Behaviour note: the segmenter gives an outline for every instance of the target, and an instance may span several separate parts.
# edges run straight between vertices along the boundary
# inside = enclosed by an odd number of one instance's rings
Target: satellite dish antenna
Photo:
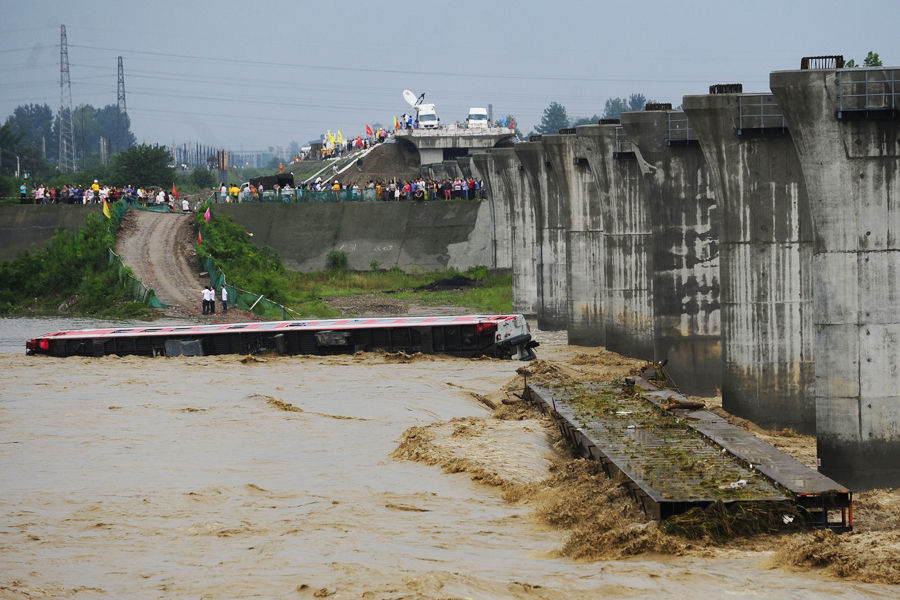
[[[417,97],[412,91],[408,90],[403,90],[403,98],[411,107],[415,107],[417,101]]]

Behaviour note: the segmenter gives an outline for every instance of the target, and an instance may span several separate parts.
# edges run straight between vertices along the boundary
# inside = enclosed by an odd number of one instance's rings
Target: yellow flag
[[[344,140],[342,134],[340,130],[338,130],[337,135],[337,143],[342,144]]]
[[[327,132],[327,136],[331,144],[334,145],[335,143],[335,139],[329,129]]]
[[[104,199],[103,202],[103,213],[106,217],[107,219],[111,219],[111,214],[108,203],[106,199]]]

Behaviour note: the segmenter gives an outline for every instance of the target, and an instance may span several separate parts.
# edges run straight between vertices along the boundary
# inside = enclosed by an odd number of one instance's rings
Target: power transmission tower
[[[119,147],[123,138],[122,133],[122,128],[125,123],[125,118],[127,114],[126,103],[124,75],[123,61],[121,55],[118,58],[118,75],[117,98],[117,109],[116,132],[116,136],[114,144],[114,151],[124,149]]]
[[[61,25],[60,58],[60,103],[59,116],[60,120],[59,139],[59,171],[64,172],[76,172],[77,168],[75,156],[73,112],[66,29],[65,25]]]

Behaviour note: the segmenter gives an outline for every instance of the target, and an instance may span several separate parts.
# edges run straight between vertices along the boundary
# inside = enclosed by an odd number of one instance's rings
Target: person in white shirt
[[[156,197],[156,204],[160,205],[166,202],[166,195],[164,191],[160,189]]]
[[[223,314],[227,313],[228,307],[227,303],[228,301],[228,293],[226,288],[223,284],[221,287],[221,298],[222,310]]]
[[[209,312],[209,291],[207,287],[204,287],[202,291],[202,314],[206,316]]]
[[[182,211],[185,213],[190,212],[190,208],[188,200],[185,198],[183,199],[182,200]]]

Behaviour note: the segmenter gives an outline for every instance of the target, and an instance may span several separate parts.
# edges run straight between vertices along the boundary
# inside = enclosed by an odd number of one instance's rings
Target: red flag
[[[367,123],[366,128],[366,132],[368,136],[373,136],[374,134],[374,133],[370,126]]]
[[[198,244],[202,244],[202,235],[200,231],[198,231]]]
[[[172,191],[173,189],[173,194],[177,200],[179,198],[177,190],[175,185],[173,181],[173,186]]]
[[[204,218],[208,224],[211,218],[210,208],[208,207],[204,215]]]

